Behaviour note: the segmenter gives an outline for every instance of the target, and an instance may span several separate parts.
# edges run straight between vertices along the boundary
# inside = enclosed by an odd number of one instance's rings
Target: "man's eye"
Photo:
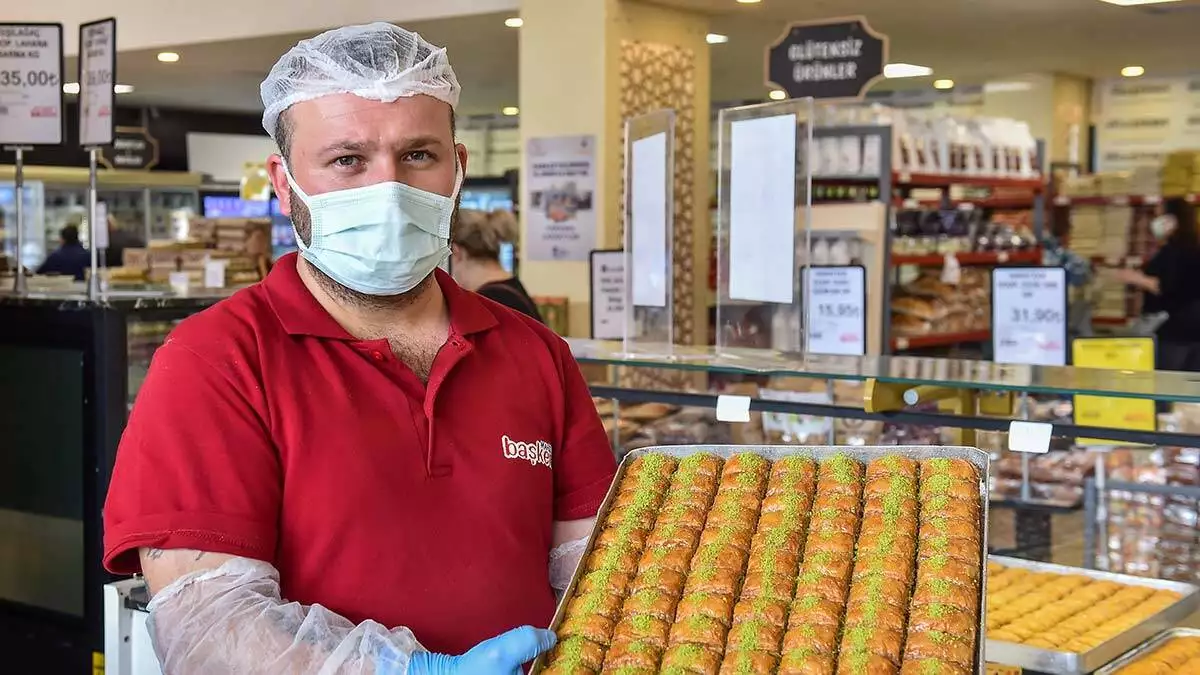
[[[360,158],[356,156],[352,156],[348,155],[339,157],[334,160],[334,164],[340,167],[347,168],[351,168],[359,164]]]
[[[418,151],[413,151],[407,154],[406,159],[411,162],[425,162],[431,160],[433,157],[430,152],[423,150],[416,150]]]

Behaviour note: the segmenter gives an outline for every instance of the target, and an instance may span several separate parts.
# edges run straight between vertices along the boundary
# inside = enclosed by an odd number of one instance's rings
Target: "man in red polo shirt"
[[[283,209],[293,220],[302,254],[281,259],[265,281],[181,323],[157,353],[120,445],[105,511],[105,565],[115,573],[143,572],[152,592],[150,634],[167,673],[511,673],[553,644],[553,633],[528,627],[548,625],[555,607],[554,590],[565,586],[615,470],[612,452],[566,343],[533,320],[462,289],[436,267],[449,254],[449,229],[467,162],[466,148],[453,142],[453,112],[459,88],[444,51],[389,23],[337,29],[300,43],[280,59],[263,84],[264,126],[281,148],[267,165]]]

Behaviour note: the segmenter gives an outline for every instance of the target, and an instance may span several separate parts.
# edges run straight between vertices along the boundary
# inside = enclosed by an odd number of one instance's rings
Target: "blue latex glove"
[[[478,644],[462,656],[453,656],[423,652],[412,653],[407,675],[522,675],[522,665],[555,646],[556,636],[552,631],[523,626]]]

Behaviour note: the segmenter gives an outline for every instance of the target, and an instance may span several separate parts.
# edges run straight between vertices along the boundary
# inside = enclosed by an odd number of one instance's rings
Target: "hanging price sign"
[[[115,136],[115,120],[116,48],[116,19],[106,19],[81,25],[79,32],[80,53],[79,57],[80,145],[85,148],[112,144]]]
[[[992,271],[993,345],[994,361],[998,363],[1030,365],[1061,366],[1067,363],[1067,284],[1066,269],[1057,267],[999,267]]]
[[[28,146],[37,145],[55,145],[63,142],[63,93],[62,89],[63,31],[62,24],[0,24],[0,145]]]
[[[816,354],[859,356],[866,354],[866,313],[865,268],[861,266],[821,266],[805,268],[804,280],[806,315],[806,341],[808,353]]]

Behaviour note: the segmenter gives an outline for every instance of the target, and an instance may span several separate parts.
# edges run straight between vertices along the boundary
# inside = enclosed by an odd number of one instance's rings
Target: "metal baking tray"
[[[1180,637],[1200,637],[1200,629],[1184,628],[1173,628],[1160,633],[1153,638],[1133,649],[1095,673],[1095,675],[1113,675],[1122,668],[1139,660],[1169,640]]]
[[[976,636],[978,650],[976,672],[981,675],[985,669],[984,648],[986,597],[986,563],[989,519],[988,514],[990,454],[977,448],[956,446],[844,446],[760,445],[679,445],[675,446],[652,446],[629,451],[621,461],[609,490],[597,513],[597,527],[603,526],[612,501],[630,462],[644,455],[654,453],[680,458],[695,454],[710,454],[726,459],[738,454],[750,452],[772,461],[795,455],[808,457],[819,460],[842,455],[866,462],[889,455],[898,455],[918,460],[938,458],[967,459],[980,470],[981,519],[982,523],[980,559],[981,575],[979,606],[979,623]],[[568,601],[574,596],[577,584],[582,576],[581,569],[577,567],[549,626],[556,631],[562,623]],[[544,665],[544,657],[539,656],[531,666],[530,675],[537,675]],[[589,559],[594,539],[590,537],[580,562]]]
[[[1127,585],[1180,592],[1182,596],[1179,601],[1087,652],[1078,653],[1050,650],[997,640],[986,640],[986,656],[989,661],[1057,675],[1084,675],[1092,673],[1161,631],[1172,627],[1200,608],[1200,587],[1182,582],[1144,578],[1134,576],[999,556],[990,556],[990,560],[1008,567],[1017,567],[1034,571],[1086,576],[1098,580],[1105,580]]]

